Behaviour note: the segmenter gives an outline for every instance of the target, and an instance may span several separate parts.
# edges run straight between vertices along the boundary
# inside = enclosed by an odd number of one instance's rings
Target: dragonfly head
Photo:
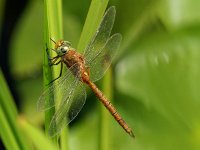
[[[55,49],[56,47],[56,52],[59,56],[63,56],[64,55],[68,52],[71,47],[71,43],[67,41],[60,40],[56,45]]]

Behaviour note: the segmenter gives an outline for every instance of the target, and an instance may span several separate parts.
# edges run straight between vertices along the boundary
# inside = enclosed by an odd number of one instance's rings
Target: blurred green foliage
[[[135,142],[126,134],[110,116],[111,124],[111,131],[113,139],[111,146],[114,150],[135,149],[139,150],[148,149],[168,150],[170,149],[179,150],[196,150],[200,149],[200,80],[200,18],[199,8],[200,4],[200,0],[112,0],[108,5],[115,5],[117,11],[116,20],[113,32],[120,32],[123,36],[123,42],[121,46],[121,50],[114,65],[114,104],[125,119],[133,129],[136,136]],[[42,120],[41,113],[36,112],[36,102],[42,91],[43,22],[43,1],[36,0],[30,2],[16,28],[12,40],[10,58],[12,72],[18,82],[17,87],[22,99],[21,113],[33,124],[41,124]],[[92,108],[89,108],[88,113],[70,129],[70,149],[97,149],[97,134],[96,129],[98,125],[97,105]],[[72,42],[75,48],[77,46],[81,32],[87,13],[90,4],[89,0],[82,2],[77,0],[71,1],[67,0],[63,2],[63,16],[64,38]],[[89,94],[87,104],[95,100]]]

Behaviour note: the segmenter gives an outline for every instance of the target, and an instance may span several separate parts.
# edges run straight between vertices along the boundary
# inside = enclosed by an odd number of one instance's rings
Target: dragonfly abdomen
[[[88,84],[91,89],[92,89],[95,94],[104,105],[109,111],[111,114],[120,125],[127,133],[133,137],[134,137],[134,135],[131,128],[128,125],[122,118],[120,115],[111,103],[111,102],[107,100],[107,99],[104,95],[97,87],[93,82],[90,81],[86,84]]]

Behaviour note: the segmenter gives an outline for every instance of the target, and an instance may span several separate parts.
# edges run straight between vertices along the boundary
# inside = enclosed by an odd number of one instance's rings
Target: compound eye
[[[68,47],[64,46],[66,47],[62,47],[61,49],[62,53],[66,53],[68,49]]]

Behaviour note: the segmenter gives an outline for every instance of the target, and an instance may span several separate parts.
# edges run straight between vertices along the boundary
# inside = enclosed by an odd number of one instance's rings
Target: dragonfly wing
[[[103,76],[109,67],[114,57],[117,52],[118,49],[121,42],[122,37],[121,34],[117,33],[113,35],[112,35],[108,41],[107,41],[105,46],[102,49],[93,59],[88,62],[87,63],[87,64],[90,68],[90,77],[91,81],[95,82],[96,81],[103,77]]]
[[[43,111],[49,109],[54,106],[55,106],[54,98],[53,93],[60,93],[61,91],[65,91],[67,92],[71,86],[75,81],[72,80],[76,80],[75,79],[70,71],[70,69],[67,69],[67,70],[64,75],[63,75],[58,79],[52,83],[50,85],[41,95],[39,98],[38,102],[37,103],[37,110],[39,111]]]
[[[69,124],[78,114],[82,108],[85,102],[86,98],[86,94],[85,89],[83,83],[78,80],[74,83],[75,88],[73,88],[67,96],[67,93],[65,99],[60,105],[60,106],[54,115],[50,124],[49,131],[49,135],[52,136],[53,136],[59,133],[64,126]]]
[[[115,7],[110,7],[106,12],[101,22],[99,27],[94,36],[90,42],[84,53],[84,55],[85,59],[89,61],[91,59],[95,56],[98,51],[103,48],[105,44],[109,37],[114,23],[115,17],[116,12]]]

